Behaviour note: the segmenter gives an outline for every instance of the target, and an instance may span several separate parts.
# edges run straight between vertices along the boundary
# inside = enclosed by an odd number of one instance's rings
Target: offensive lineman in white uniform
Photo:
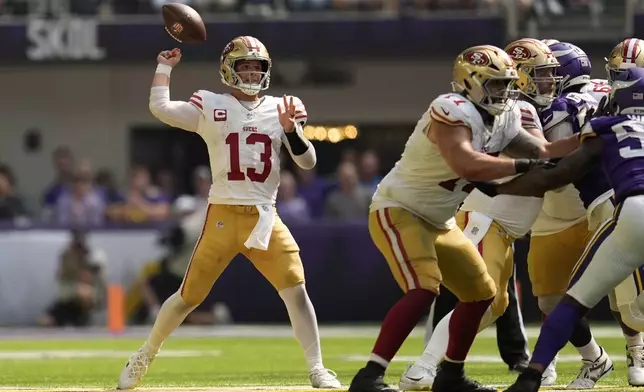
[[[527,234],[542,208],[542,198],[509,196],[503,195],[491,198],[475,189],[465,200],[456,216],[457,224],[478,249],[497,288],[497,294],[494,301],[484,316],[479,330],[485,329],[504,313],[508,305],[507,285],[514,269],[513,248],[514,240]],[[522,128],[545,142],[539,117],[535,107],[544,107],[550,104],[555,97],[556,84],[561,78],[554,77],[555,69],[559,64],[548,47],[541,41],[527,38],[510,43],[505,50],[517,65],[519,79],[516,83],[522,98],[516,102],[520,111]],[[399,385],[402,390],[423,390],[432,387],[438,364],[446,353],[451,312],[438,323],[423,354],[401,377]]]
[[[220,61],[220,73],[223,83],[233,90],[228,94],[218,94],[203,90],[196,92],[188,102],[170,100],[169,86],[171,69],[182,59],[179,49],[161,52],[150,92],[150,111],[166,124],[199,134],[206,143],[210,158],[213,182],[210,192],[205,223],[194,250],[180,289],[163,304],[148,338],[141,348],[130,357],[118,380],[118,389],[133,389],[145,374],[164,341],[205,298],[218,278],[233,258],[240,253],[244,254],[275,288],[285,303],[296,338],[303,349],[308,365],[311,384],[316,388],[341,388],[340,383],[334,374],[323,366],[316,315],[305,288],[303,268],[298,247],[287,227],[282,223],[274,208],[280,173],[279,151],[284,143],[295,162],[304,169],[311,169],[316,163],[315,149],[303,135],[302,127],[307,117],[303,104],[296,98],[258,97],[259,92],[269,87],[271,60],[265,46],[254,37],[242,36],[234,39],[224,48]]]
[[[413,328],[427,311],[437,294],[441,282],[461,300],[453,313],[448,345],[444,360],[439,366],[433,386],[435,392],[484,392],[496,390],[478,384],[464,376],[464,361],[478,330],[482,317],[495,297],[496,289],[478,250],[456,225],[454,217],[457,209],[472,188],[468,181],[482,178],[497,179],[514,175],[538,164],[537,158],[548,158],[563,155],[579,146],[575,139],[548,145],[521,129],[520,110],[510,98],[513,82],[519,78],[513,61],[502,49],[488,45],[471,47],[458,55],[453,68],[453,93],[438,96],[422,116],[407,143],[401,158],[380,184],[373,198],[369,218],[369,228],[372,239],[387,261],[395,279],[405,294],[390,310],[384,321],[368,363],[354,376],[349,392],[388,392],[394,390],[384,382],[384,374],[389,363]],[[524,156],[530,159],[508,159],[493,157],[502,151],[511,156]]]

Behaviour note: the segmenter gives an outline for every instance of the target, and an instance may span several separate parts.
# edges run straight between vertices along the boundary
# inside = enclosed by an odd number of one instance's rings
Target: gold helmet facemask
[[[630,38],[624,40],[614,47],[606,61],[606,66],[607,76],[609,83],[613,83],[616,79],[617,75],[627,69],[635,67],[644,67],[644,41],[636,38]]]
[[[556,68],[560,66],[549,47],[543,42],[538,40],[526,38],[512,42],[504,49],[516,64],[519,80],[515,83],[521,94],[527,97],[537,105],[544,107],[550,104],[559,94],[558,90],[561,85],[561,76],[555,76]]]
[[[452,87],[453,91],[463,95],[476,105],[494,116],[511,110],[518,95],[514,82],[519,79],[512,59],[501,49],[491,45],[482,45],[469,48],[458,55],[454,63]]]
[[[242,93],[253,96],[264,90],[268,89],[270,82],[270,75],[272,63],[268,52],[263,44],[256,38],[249,36],[241,36],[234,39],[226,45],[221,55],[220,62],[220,75],[223,84],[241,91]],[[261,71],[237,71],[236,67],[237,62],[243,60],[257,60],[261,62]],[[258,73],[260,74],[259,81],[253,82],[253,76]]]

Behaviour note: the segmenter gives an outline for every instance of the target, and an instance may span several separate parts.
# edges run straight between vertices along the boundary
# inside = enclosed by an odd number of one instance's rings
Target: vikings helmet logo
[[[483,52],[479,51],[473,51],[465,54],[464,57],[465,61],[473,65],[482,66],[488,65],[490,63],[490,59],[488,55]]]

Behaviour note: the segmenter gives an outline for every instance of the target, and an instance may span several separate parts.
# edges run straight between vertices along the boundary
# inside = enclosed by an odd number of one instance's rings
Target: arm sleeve
[[[169,87],[165,86],[157,86],[151,88],[149,102],[149,107],[152,114],[161,121],[168,125],[186,130],[186,131],[197,132],[199,127],[199,123],[202,112],[200,106],[202,105],[200,96],[196,93],[191,97],[190,102],[180,101],[171,101],[170,96]]]
[[[317,160],[315,148],[309,140],[305,137],[301,123],[297,122],[295,125],[295,131],[288,134],[285,133],[282,138],[283,142],[294,161],[298,166],[306,170],[312,169],[315,165]]]

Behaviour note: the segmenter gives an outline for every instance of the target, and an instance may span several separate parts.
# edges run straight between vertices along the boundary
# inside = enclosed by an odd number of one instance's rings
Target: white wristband
[[[172,71],[172,67],[166,64],[158,64],[158,65],[155,72],[157,74],[161,74],[170,77],[171,71]]]

